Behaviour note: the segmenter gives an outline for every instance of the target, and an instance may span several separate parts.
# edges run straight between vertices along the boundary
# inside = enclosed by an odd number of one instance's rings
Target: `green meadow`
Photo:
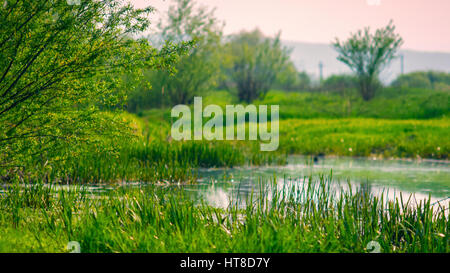
[[[275,91],[269,91],[264,100],[255,102],[256,104],[275,105],[280,105],[280,142],[278,154],[331,155],[391,158],[424,158],[447,159],[449,155],[449,144],[448,137],[450,122],[448,116],[450,109],[450,92],[428,92],[424,90],[401,90],[406,96],[399,95],[397,90],[390,88],[383,91],[370,102],[364,102],[355,95],[349,97],[334,93],[291,92]],[[170,117],[170,109],[155,110],[138,112],[137,116],[153,134],[167,136],[170,132],[170,125],[176,119]],[[225,109],[225,106],[237,104],[237,99],[232,93],[225,91],[212,91],[206,93],[203,99],[203,105],[216,104]],[[233,141],[239,147],[252,147],[257,150],[257,142]],[[353,114],[348,115],[342,108],[347,100],[352,100]],[[225,144],[230,141],[221,141]]]

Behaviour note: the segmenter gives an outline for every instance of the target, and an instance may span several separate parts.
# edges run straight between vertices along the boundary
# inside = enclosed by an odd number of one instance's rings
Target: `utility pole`
[[[321,60],[319,63],[319,82],[322,83],[323,77],[323,64]]]
[[[401,73],[402,76],[404,73],[404,56],[402,53],[400,56]]]

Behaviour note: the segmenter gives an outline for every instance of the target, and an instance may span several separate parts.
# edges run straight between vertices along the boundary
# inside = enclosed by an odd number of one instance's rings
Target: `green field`
[[[348,90],[344,93],[340,92],[318,92],[290,92],[273,90],[268,92],[263,100],[256,100],[254,104],[280,105],[280,119],[299,118],[303,119],[318,118],[345,118],[356,117],[390,119],[420,119],[441,118],[450,114],[450,91],[444,91],[407,88],[396,88],[390,87],[381,89],[374,99],[367,101],[363,101],[357,91],[353,89]],[[204,105],[211,104],[216,104],[222,106],[229,104],[237,104],[239,103],[236,97],[232,92],[224,91],[211,91],[203,95],[203,101]]]
[[[353,109],[349,115],[342,108],[348,98],[336,93],[326,94],[322,93],[270,91],[264,100],[255,103],[270,105],[276,104],[280,105],[280,143],[278,152],[284,154],[367,156],[390,158],[426,158],[445,159],[449,158],[450,148],[450,142],[448,136],[450,132],[450,121],[448,117],[450,109],[450,92],[412,89],[403,91],[390,88],[380,93],[376,98],[369,102],[364,102],[355,94],[349,97]],[[138,116],[147,124],[146,129],[156,138],[166,138],[170,133],[170,109],[162,110],[154,109],[150,111],[139,112]],[[203,98],[203,105],[216,104],[223,108],[228,104],[238,104],[237,100],[232,93],[225,91],[208,92]],[[248,146],[247,142],[238,142],[237,145]],[[257,142],[249,145],[256,146]]]
[[[343,118],[356,117],[390,119],[421,119],[438,118],[449,115],[450,111],[450,91],[444,91],[417,89],[400,89],[391,87],[382,89],[371,101],[363,101],[356,90],[348,90],[347,93],[342,94],[335,92],[294,92],[272,91],[268,92],[264,99],[256,103],[267,104],[276,104],[280,105],[280,119],[297,118]]]
[[[394,120],[361,118],[327,119],[292,119],[280,121],[280,149],[288,153],[307,154],[337,155],[394,158],[427,158],[448,159],[450,150],[450,142],[448,138],[450,123],[449,118],[426,120]]]

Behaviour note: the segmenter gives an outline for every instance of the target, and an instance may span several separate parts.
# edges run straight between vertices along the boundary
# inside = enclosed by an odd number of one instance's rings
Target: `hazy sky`
[[[403,48],[427,51],[439,51],[450,52],[450,0],[196,0],[201,4],[210,7],[216,7],[216,17],[225,22],[224,34],[234,33],[243,29],[251,30],[258,26],[267,35],[273,35],[282,30],[281,38],[285,40],[324,43],[328,43],[336,37],[343,38],[347,37],[350,33],[369,25],[372,29],[386,25],[391,18],[405,42]],[[172,0],[130,0],[138,7],[150,5],[158,9],[160,15],[166,12]]]

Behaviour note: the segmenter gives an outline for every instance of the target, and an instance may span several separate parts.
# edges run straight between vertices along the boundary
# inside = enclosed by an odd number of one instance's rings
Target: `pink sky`
[[[258,27],[267,35],[273,35],[282,30],[282,39],[296,41],[328,43],[336,37],[343,38],[347,37],[350,33],[369,25],[372,29],[386,25],[392,18],[398,31],[405,41],[403,48],[426,51],[439,51],[450,52],[450,0],[197,0],[198,3],[211,7],[216,7],[216,17],[226,22],[224,30],[225,34],[235,33],[243,29],[250,30]],[[160,14],[164,13],[171,2],[170,0],[130,0],[138,7],[150,5],[158,9]],[[372,2],[380,1],[380,5],[368,5]]]

